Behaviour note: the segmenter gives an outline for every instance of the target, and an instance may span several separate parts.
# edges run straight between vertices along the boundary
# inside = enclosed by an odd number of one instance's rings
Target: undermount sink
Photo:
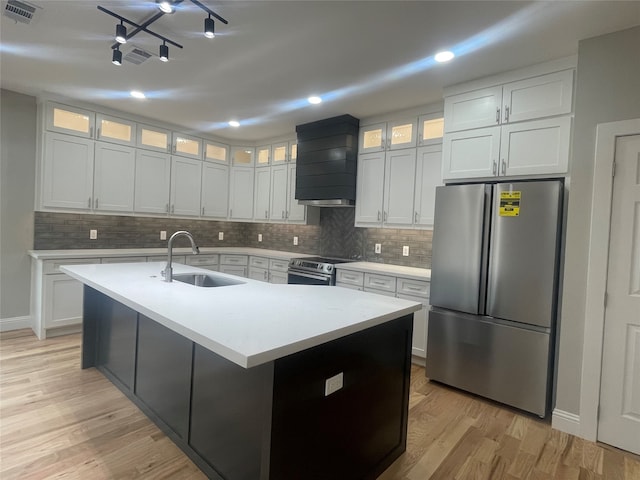
[[[209,274],[190,273],[186,274],[173,274],[173,280],[200,287],[217,287],[244,284],[244,282]]]

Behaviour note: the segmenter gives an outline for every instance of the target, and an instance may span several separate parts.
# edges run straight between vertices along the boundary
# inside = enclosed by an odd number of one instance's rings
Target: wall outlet
[[[167,232],[163,230],[164,231],[160,231],[160,240],[166,240],[167,238]]]
[[[402,255],[405,256],[409,256],[409,246],[403,246]]]
[[[298,245],[298,236],[294,236],[293,239],[293,245],[296,246]]]
[[[261,233],[259,233],[258,236],[258,242],[262,242],[263,241],[263,237]]]
[[[224,232],[219,232],[218,235],[218,240],[224,240]]]
[[[343,372],[341,372],[336,375],[325,380],[325,396],[332,394],[339,390],[343,388]]]
[[[91,228],[89,238],[93,240],[97,239],[97,230]]]
[[[380,254],[381,252],[381,244],[376,242],[374,250],[376,254]]]

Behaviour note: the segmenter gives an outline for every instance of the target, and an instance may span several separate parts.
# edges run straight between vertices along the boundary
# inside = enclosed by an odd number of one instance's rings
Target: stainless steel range
[[[289,261],[288,272],[288,284],[323,285],[335,285],[336,274],[335,269],[336,264],[352,262],[353,260],[323,257],[316,257],[294,258]]]

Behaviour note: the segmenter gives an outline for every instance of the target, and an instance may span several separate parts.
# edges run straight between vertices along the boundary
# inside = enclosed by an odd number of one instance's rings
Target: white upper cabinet
[[[228,214],[229,174],[229,167],[226,165],[204,162],[202,165],[202,172],[201,213],[202,217],[211,218],[226,219]]]
[[[167,153],[171,151],[171,131],[148,125],[138,124],[137,127],[137,147]]]
[[[496,86],[447,97],[444,104],[445,132],[451,132],[478,128],[500,124],[501,107],[502,99],[502,86]]]
[[[283,143],[272,144],[272,158],[271,163],[275,165],[283,163],[289,161],[289,142],[281,142]]]
[[[291,141],[289,142],[288,143],[288,160],[291,162],[296,162],[297,158],[297,148],[298,146],[297,141]]]
[[[169,214],[171,171],[171,159],[169,154],[138,149],[136,153],[135,171],[134,206],[134,211],[140,213],[163,215]]]
[[[270,205],[270,211],[269,216],[272,221],[282,223],[286,221],[287,205],[287,191],[288,183],[287,179],[288,171],[286,165],[276,165],[271,168],[271,182]]]
[[[444,131],[444,118],[441,112],[436,114],[422,115],[418,118],[418,145],[423,146],[441,144],[442,142]]]
[[[360,127],[359,138],[359,154],[383,151],[386,146],[386,131],[387,123],[379,123]]]
[[[389,150],[402,149],[416,146],[417,142],[417,120],[413,117],[412,119],[390,122],[387,124],[386,149]]]
[[[95,147],[94,181],[93,190],[93,208],[97,211],[126,212],[133,212],[134,206],[135,148],[102,142],[96,142]]]
[[[452,133],[445,135],[443,146],[443,177],[449,179],[473,177],[490,177],[498,174],[498,165],[500,158],[500,138],[501,126],[492,127]]]
[[[414,226],[418,227],[429,228],[433,227],[435,207],[435,190],[437,186],[442,185],[442,176],[441,172],[442,160],[442,149],[441,145],[421,147],[417,149],[416,171],[415,176]]]
[[[308,210],[305,205],[301,205],[295,197],[296,175],[297,166],[294,163],[287,166],[288,174],[287,203],[287,221],[290,223],[306,223],[308,219],[307,213],[309,215],[311,223],[319,223],[319,209],[311,207]]]
[[[231,149],[231,159],[232,165],[244,167],[253,166],[254,164],[254,159],[255,151],[254,147],[250,147],[233,146]]]
[[[502,101],[502,123],[510,123],[557,115],[567,114],[572,111],[573,70],[567,70],[545,75],[514,82],[508,83],[503,86]]]
[[[254,217],[256,221],[267,221],[269,218],[270,198],[271,192],[271,179],[272,169],[267,167],[256,168],[254,182]]]
[[[257,147],[256,150],[256,166],[268,166],[271,162],[271,148],[270,144],[265,146]]]
[[[205,141],[204,152],[204,160],[212,162],[215,162],[227,164],[229,163],[229,146],[210,141]]]
[[[172,152],[173,154],[196,159],[202,159],[202,141],[200,138],[188,136],[181,133],[173,132],[173,143]]]
[[[385,152],[378,152],[359,155],[357,169],[357,184],[355,220],[356,226],[381,226],[382,222],[384,190],[385,158]]]
[[[96,135],[96,139],[108,142],[117,143],[125,145],[135,145],[137,140],[136,135],[136,122],[121,119],[101,114],[97,114],[96,117],[97,128]]]
[[[254,176],[254,168],[238,167],[231,167],[230,173],[229,196],[229,218],[240,220],[253,220]]]
[[[79,108],[48,102],[46,109],[46,130],[89,138],[94,138],[95,116],[94,112]]]
[[[416,149],[403,149],[405,150],[392,151],[387,154],[385,161],[385,167],[383,220],[383,224],[390,226],[411,226],[413,222],[414,191],[416,167]]]
[[[197,160],[173,156],[171,170],[171,200],[170,213],[179,216],[200,216],[201,184],[201,176],[202,162]]]
[[[42,202],[44,207],[84,210],[91,210],[93,202],[94,141],[73,136],[47,132],[44,141],[44,153],[42,175]]]

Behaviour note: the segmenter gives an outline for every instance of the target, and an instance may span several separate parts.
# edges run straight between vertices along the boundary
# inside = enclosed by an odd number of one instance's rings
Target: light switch
[[[380,254],[381,252],[381,245],[380,243],[376,243],[375,246],[375,252],[376,254]]]

